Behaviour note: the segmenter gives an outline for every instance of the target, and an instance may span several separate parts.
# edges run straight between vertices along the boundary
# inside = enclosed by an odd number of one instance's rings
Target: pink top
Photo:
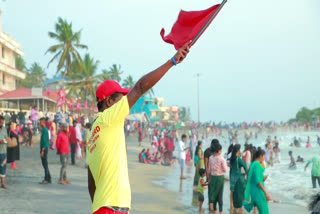
[[[220,156],[211,155],[209,159],[208,168],[208,172],[213,176],[219,176],[224,175],[227,171],[227,165],[225,160],[222,156],[218,155]]]

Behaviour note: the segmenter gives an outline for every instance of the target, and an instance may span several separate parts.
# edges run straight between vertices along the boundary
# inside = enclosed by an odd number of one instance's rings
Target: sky
[[[320,107],[320,83],[320,0],[270,0],[266,1],[248,0],[229,0],[208,29],[191,49],[187,59],[181,64],[171,69],[167,74],[154,88],[156,96],[165,97],[165,105],[176,105],[190,107],[193,120],[197,120],[197,86],[196,73],[200,73],[200,121],[225,121],[229,122],[254,121],[285,121],[294,117],[297,111],[304,106],[311,108]],[[160,36],[160,30],[164,27],[168,34],[180,10],[203,10],[223,1],[211,0],[163,0],[159,1],[141,0],[92,0],[88,1],[80,0],[6,0],[0,2],[2,29],[13,37],[20,43],[28,66],[37,61],[45,68],[49,77],[55,74],[57,62],[46,68],[52,54],[43,55],[48,48],[56,43],[48,37],[48,31],[52,31],[59,16],[73,23],[74,30],[82,30],[82,43],[88,45],[90,55],[100,61],[99,72],[113,64],[120,64],[125,76],[131,74],[136,81],[143,75],[161,65],[175,54],[173,46],[163,42]]]

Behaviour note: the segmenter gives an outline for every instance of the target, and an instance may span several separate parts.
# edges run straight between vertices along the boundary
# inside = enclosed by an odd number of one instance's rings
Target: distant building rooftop
[[[44,99],[49,100],[56,103],[59,97],[57,92],[52,91],[50,92],[46,91],[42,91],[42,96],[33,96],[32,93],[32,89],[24,88],[18,88],[18,89],[5,93],[2,95],[0,95],[0,100],[9,100],[28,99]]]
[[[67,83],[68,79],[66,78],[61,77],[63,76],[56,76],[58,77],[53,77],[53,78],[45,80],[43,83],[45,85],[47,85],[55,83],[60,81],[64,79],[64,81],[66,81]]]

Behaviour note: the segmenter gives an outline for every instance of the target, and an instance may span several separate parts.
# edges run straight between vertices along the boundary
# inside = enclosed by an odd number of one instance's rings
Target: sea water
[[[268,176],[268,178],[265,185],[273,200],[279,200],[283,203],[293,204],[306,207],[310,201],[310,197],[317,192],[320,188],[316,189],[312,189],[311,174],[311,164],[305,173],[304,168],[307,161],[315,156],[320,155],[320,147],[317,143],[317,135],[320,135],[320,132],[277,132],[275,133],[266,133],[258,135],[258,139],[250,139],[248,144],[253,144],[254,146],[264,148],[268,136],[271,136],[272,140],[277,136],[281,153],[281,162],[273,164],[273,167],[267,167],[264,174]],[[188,213],[194,213],[198,210],[197,203],[197,198],[193,190],[193,181],[195,170],[193,163],[186,167],[184,172],[187,179],[180,181],[180,167],[177,162],[172,168],[171,173],[165,178],[161,180],[155,181],[155,183],[173,191],[179,192],[178,201],[182,202],[186,207]],[[290,158],[288,154],[291,150],[295,159],[297,159],[298,155],[305,159],[305,163],[297,163],[297,167],[294,171],[289,169]],[[225,136],[218,138],[223,148],[223,153],[225,157],[229,144],[229,139]],[[293,137],[301,138],[301,147],[299,148],[289,146],[293,141]],[[230,206],[229,201],[229,194],[224,194],[224,208],[226,211]],[[243,151],[245,142],[244,135],[239,135],[238,140],[239,144],[241,144],[241,151]],[[212,137],[210,137],[204,142],[203,150],[205,150],[210,144]],[[308,135],[310,138],[312,147],[308,149],[306,145]],[[225,189],[229,190],[229,182],[225,182]],[[205,200],[207,200],[207,193],[205,193]],[[227,178],[229,173],[226,173]]]

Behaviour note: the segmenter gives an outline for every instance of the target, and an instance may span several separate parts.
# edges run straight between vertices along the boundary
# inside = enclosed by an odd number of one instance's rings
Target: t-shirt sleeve
[[[102,114],[101,117],[102,122],[106,124],[107,125],[111,125],[119,123],[124,121],[130,110],[129,107],[127,96],[124,96],[123,98],[111,107],[110,108],[105,110]]]

